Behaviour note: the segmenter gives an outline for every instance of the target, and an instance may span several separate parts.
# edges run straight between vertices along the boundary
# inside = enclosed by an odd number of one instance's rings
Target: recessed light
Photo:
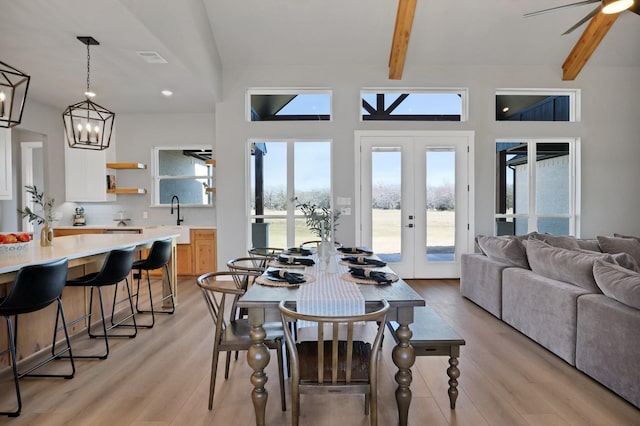
[[[173,94],[174,93],[170,90],[166,89],[161,91],[162,95],[166,97],[171,97]]]
[[[146,62],[152,64],[165,64],[169,62],[158,53],[159,52],[153,51],[137,51],[138,56],[144,60]]]
[[[505,113],[509,111],[509,107],[505,107],[502,109],[502,113],[503,112]]]

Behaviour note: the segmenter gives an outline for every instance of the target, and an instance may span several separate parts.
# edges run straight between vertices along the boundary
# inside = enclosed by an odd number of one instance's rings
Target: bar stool
[[[168,266],[172,251],[172,238],[154,241],[147,258],[140,260],[134,262],[132,268],[137,271],[137,289],[135,294],[136,300],[136,309],[138,313],[151,313],[152,319],[150,324],[137,325],[143,328],[152,328],[155,323],[155,314],[173,314],[175,311],[175,302],[172,284]],[[162,297],[160,301],[171,300],[171,308],[168,310],[154,310],[149,271],[154,269],[164,268],[166,272],[168,282],[169,294]],[[143,270],[146,271],[149,297],[150,310],[140,310],[139,305],[140,280]]]
[[[61,297],[65,284],[68,268],[68,260],[64,258],[50,263],[23,267],[17,273],[13,284],[7,296],[0,301],[0,314],[6,319],[8,332],[9,348],[6,352],[10,352],[18,407],[16,411],[8,412],[0,412],[0,415],[7,415],[11,417],[16,417],[20,415],[22,404],[19,386],[19,379],[23,377],[59,377],[67,379],[74,378],[75,368]],[[53,334],[52,356],[21,373],[18,372],[17,363],[16,345],[18,336],[18,315],[37,311],[45,308],[57,300],[56,324]],[[71,368],[71,374],[31,374],[36,370],[52,360],[61,358],[62,354],[68,352]],[[62,328],[65,334],[66,348],[56,353],[54,349],[57,331],[58,316],[62,318]],[[15,321],[12,328],[11,316],[15,316]]]
[[[137,335],[137,327],[128,278],[134,261],[135,246],[122,249],[116,249],[109,252],[100,272],[88,274],[79,278],[67,281],[66,285],[70,287],[87,287],[91,288],[88,314],[81,317],[71,322],[70,326],[87,318],[88,320],[87,331],[90,338],[103,337],[105,346],[105,353],[101,355],[76,355],[75,358],[92,359],[106,359],[109,354],[109,337],[118,338],[122,337],[133,338]],[[130,308],[130,313],[119,321],[114,323],[115,309],[115,301],[117,289],[117,284],[124,279]],[[112,325],[107,328],[103,302],[102,287],[112,285],[116,286],[114,292],[114,309],[111,320]],[[102,328],[103,334],[92,334],[92,323],[94,290],[98,293]],[[125,327],[130,325],[134,329],[133,333],[125,334],[108,334],[109,331],[117,327]],[[129,319],[133,320],[133,324],[122,324]]]

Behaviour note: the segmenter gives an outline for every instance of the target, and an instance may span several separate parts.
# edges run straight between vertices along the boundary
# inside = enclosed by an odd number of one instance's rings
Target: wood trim
[[[400,80],[402,76],[407,51],[414,17],[417,0],[399,0],[392,44],[390,53],[389,66],[389,79]]]
[[[562,66],[563,72],[563,80],[567,81],[575,79],[616,20],[620,14],[604,14],[600,12],[594,16],[568,56]]]
[[[112,194],[146,194],[147,190],[143,188],[117,188],[115,189],[109,189],[108,188],[107,193]]]
[[[214,166],[215,168],[216,164],[216,160],[214,159],[210,159],[212,160],[205,160],[205,164]]]

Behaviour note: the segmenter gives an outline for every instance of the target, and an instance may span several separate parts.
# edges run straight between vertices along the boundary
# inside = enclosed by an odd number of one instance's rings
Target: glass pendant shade
[[[107,109],[93,102],[87,98],[86,100],[67,107],[63,114],[65,132],[69,147],[74,148],[97,150],[103,150],[109,147],[111,137],[113,129],[115,114]]]
[[[24,105],[31,77],[1,61],[0,62],[0,127],[9,128],[20,124],[22,117]]]

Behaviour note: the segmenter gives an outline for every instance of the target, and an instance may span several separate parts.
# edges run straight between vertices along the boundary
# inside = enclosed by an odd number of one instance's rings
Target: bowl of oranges
[[[32,233],[21,232],[19,233],[0,233],[0,253],[18,253],[24,251],[32,241]]]

